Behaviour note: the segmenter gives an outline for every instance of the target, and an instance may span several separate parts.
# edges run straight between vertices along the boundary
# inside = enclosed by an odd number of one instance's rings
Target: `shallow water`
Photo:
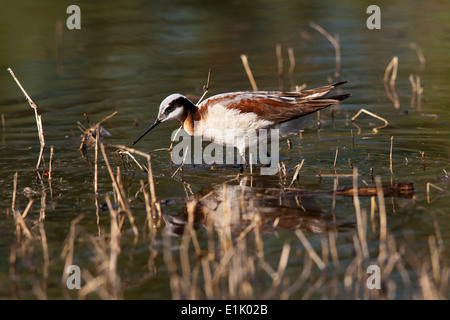
[[[50,261],[46,292],[48,298],[64,298],[60,284],[64,263],[60,257],[72,220],[83,213],[81,237],[73,262],[95,274],[93,248],[82,242],[98,234],[98,228],[109,233],[109,211],[103,209],[97,222],[93,182],[93,148],[88,151],[89,161],[84,161],[79,151],[81,131],[77,127],[77,121],[87,126],[84,113],[95,123],[118,110],[117,115],[102,124],[112,135],[102,140],[106,144],[129,146],[156,117],[160,101],[173,92],[200,97],[209,68],[212,72],[209,94],[252,89],[240,60],[240,54],[247,54],[259,90],[276,90],[280,88],[275,47],[281,43],[285,71],[283,89],[306,83],[308,88],[324,85],[335,75],[334,49],[326,38],[308,25],[312,21],[339,37],[342,61],[340,79],[349,81],[341,91],[353,95],[341,105],[320,113],[320,129],[315,115],[300,138],[293,138],[290,150],[284,141],[280,142],[280,159],[288,169],[287,184],[293,177],[296,165],[304,160],[297,187],[310,192],[333,191],[334,185],[332,174],[352,174],[350,164],[358,169],[360,186],[373,183],[372,176],[380,175],[384,184],[414,182],[414,198],[386,198],[388,229],[402,247],[412,238],[410,249],[425,255],[429,247],[430,236],[437,236],[441,247],[448,247],[450,221],[448,196],[450,164],[450,110],[447,97],[450,40],[449,31],[450,6],[442,1],[428,1],[425,7],[419,2],[392,1],[381,3],[382,30],[367,30],[366,6],[356,1],[345,1],[333,6],[320,2],[260,1],[250,4],[237,1],[227,4],[179,1],[171,4],[161,1],[114,2],[98,1],[94,4],[81,4],[81,30],[68,30],[65,26],[66,6],[59,1],[47,1],[45,7],[29,0],[9,4],[8,10],[1,10],[0,50],[0,114],[4,115],[5,127],[1,134],[0,217],[0,298],[39,298],[33,285],[42,280],[42,251],[39,228],[41,194],[34,196],[35,201],[26,219],[35,240],[35,259],[18,259],[17,275],[12,275],[10,259],[16,240],[14,219],[11,210],[14,172],[18,172],[16,208],[23,212],[29,201],[21,192],[26,186],[41,193],[41,185],[34,170],[39,155],[39,143],[33,111],[7,70],[10,66],[35,103],[42,117],[46,144],[45,165],[48,171],[50,146],[54,147],[52,193],[46,184],[45,234],[48,242]],[[190,190],[180,180],[181,175],[170,178],[178,166],[172,165],[167,151],[153,151],[169,147],[171,134],[179,125],[172,123],[161,125],[136,145],[139,150],[151,153],[157,198],[163,201],[164,223],[158,228],[155,261],[156,274],[148,273],[148,240],[142,239],[135,246],[128,230],[123,235],[119,272],[128,285],[123,297],[142,299],[169,299],[173,297],[162,255],[163,233],[172,234],[173,251],[177,250],[180,238],[170,221],[181,219],[186,196],[192,191],[199,198],[213,190],[221,200],[222,183],[234,179],[240,170],[235,166],[185,165],[182,176]],[[356,227],[355,208],[350,197],[336,197],[336,223],[333,223],[333,197],[323,195],[306,200],[312,211],[305,217],[293,199],[253,203],[264,219],[263,232],[265,261],[276,269],[283,245],[289,242],[292,253],[284,276],[292,281],[299,275],[297,264],[303,264],[303,255],[296,253],[302,246],[295,232],[300,226],[315,249],[320,250],[324,232],[337,228],[339,256],[344,267],[353,258],[352,239]],[[134,195],[145,175],[134,165],[135,175],[129,172],[122,177],[131,208],[140,228],[145,224],[145,206]],[[256,168],[255,177],[246,181],[246,195],[257,202],[259,194],[270,188],[280,188],[280,175],[260,177]],[[383,81],[385,68],[395,55],[399,60],[395,91],[398,95],[399,108],[388,98]],[[308,287],[292,294],[291,298],[351,297],[340,291],[335,296],[331,289],[307,291]],[[102,163],[99,176],[99,202],[103,203],[112,190],[109,174]],[[409,74],[419,75],[425,91],[419,102],[413,100]],[[389,126],[373,131],[384,123],[367,115],[350,120],[362,107],[388,120]],[[372,259],[377,257],[378,236],[368,228],[369,251]],[[242,189],[235,180],[227,185],[232,203],[237,203]],[[391,277],[396,285],[396,299],[407,291],[400,275]],[[287,74],[289,63],[287,49],[293,47],[296,65],[292,77]],[[123,165],[114,148],[107,148],[112,168]],[[409,47],[414,41],[423,51],[425,64],[421,65],[416,51]],[[340,177],[339,187],[352,186],[352,177]],[[205,245],[207,236],[199,220],[199,242]],[[361,198],[361,207],[370,213],[370,198]],[[391,137],[393,137],[392,174],[389,169]],[[448,255],[443,250],[441,270],[448,264]],[[57,22],[62,23],[62,40],[58,41]],[[427,199],[427,183],[431,183],[445,191],[431,188]],[[237,220],[233,225],[239,231],[246,227]],[[272,227],[278,215],[276,233]]]

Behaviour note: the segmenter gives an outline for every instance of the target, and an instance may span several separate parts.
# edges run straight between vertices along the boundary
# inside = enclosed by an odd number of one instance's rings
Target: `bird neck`
[[[198,107],[188,99],[186,98],[183,102],[184,112],[183,116],[180,121],[183,128],[191,135],[195,134],[194,133],[194,124],[195,118],[197,115]]]

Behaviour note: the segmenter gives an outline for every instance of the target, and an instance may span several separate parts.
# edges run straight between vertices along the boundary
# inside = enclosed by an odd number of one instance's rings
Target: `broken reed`
[[[41,161],[44,162],[43,151],[44,153],[45,145],[45,141],[42,122],[41,115],[38,114],[38,107],[30,97],[23,87],[18,79],[15,75],[11,68],[6,69],[8,70],[15,81],[23,93],[27,101],[32,109],[34,110],[36,121],[38,133],[40,144],[40,151],[38,160],[36,166],[37,171],[40,167]]]

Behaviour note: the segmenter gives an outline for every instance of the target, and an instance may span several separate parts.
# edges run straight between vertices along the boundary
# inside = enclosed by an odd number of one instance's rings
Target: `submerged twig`
[[[356,115],[351,118],[351,121],[354,122],[357,117],[362,113],[365,113],[371,116],[384,122],[384,125],[373,129],[376,131],[379,129],[386,127],[389,124],[387,120],[371,112],[364,109],[360,109]]]

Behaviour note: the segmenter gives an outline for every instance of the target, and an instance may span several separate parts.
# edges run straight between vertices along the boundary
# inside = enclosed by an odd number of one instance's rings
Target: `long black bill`
[[[154,123],[141,135],[138,139],[133,142],[132,146],[133,146],[141,139],[151,130],[159,124],[161,123],[161,120],[157,119],[156,119]]]

